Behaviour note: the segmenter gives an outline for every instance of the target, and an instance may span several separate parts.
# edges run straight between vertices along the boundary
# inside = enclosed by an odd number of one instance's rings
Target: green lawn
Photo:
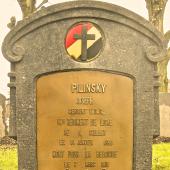
[[[157,144],[153,145],[153,166],[152,170],[170,170],[170,143],[165,144],[165,143],[163,144]]]
[[[153,166],[152,170],[170,170],[170,143],[166,144],[154,144],[153,147]],[[17,170],[17,151],[16,147],[11,147],[13,148],[8,149],[1,147],[0,148],[0,170]]]
[[[11,147],[9,150],[9,148],[7,149],[3,147],[0,147],[0,170],[16,170],[18,169],[17,162],[17,151],[16,147]]]

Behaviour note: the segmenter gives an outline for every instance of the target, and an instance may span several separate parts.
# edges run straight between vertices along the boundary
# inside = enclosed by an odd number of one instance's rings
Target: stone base
[[[160,136],[170,137],[170,93],[160,93]]]

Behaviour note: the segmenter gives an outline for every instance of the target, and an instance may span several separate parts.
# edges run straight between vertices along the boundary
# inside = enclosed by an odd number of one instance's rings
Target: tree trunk
[[[36,7],[35,4],[36,6],[36,0],[17,0],[21,8],[22,14],[23,14],[23,18],[27,17],[35,11]]]

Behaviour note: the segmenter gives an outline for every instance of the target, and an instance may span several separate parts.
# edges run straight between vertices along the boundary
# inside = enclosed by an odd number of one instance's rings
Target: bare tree
[[[27,17],[28,16],[34,12],[36,8],[35,4],[36,6],[36,0],[17,0],[21,8],[22,14],[23,14],[23,18]]]
[[[168,31],[165,35],[164,33],[164,29],[163,24],[165,8],[168,0],[145,0],[146,2],[149,16],[149,20],[158,30],[164,34],[168,45],[168,43],[170,39],[170,31]],[[160,92],[167,92],[168,90],[168,84],[167,71],[167,67],[169,60],[168,58],[170,57],[170,49],[168,49],[167,59],[166,59],[163,61],[158,63],[158,71],[160,75],[160,81],[161,85],[160,88]]]
[[[23,14],[23,18],[27,17],[36,11],[46,3],[49,1],[47,0],[43,0],[43,1],[36,9],[36,0],[17,0],[21,8],[22,14]]]

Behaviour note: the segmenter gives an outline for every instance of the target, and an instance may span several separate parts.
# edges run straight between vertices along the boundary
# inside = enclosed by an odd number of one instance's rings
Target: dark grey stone
[[[11,80],[10,86],[11,90],[13,108],[17,114],[17,134],[19,150],[19,170],[37,170],[36,139],[36,79],[41,75],[64,71],[89,69],[107,71],[124,75],[133,78],[135,84],[134,89],[134,136],[133,167],[134,170],[150,170],[152,159],[152,140],[153,136],[159,135],[159,111],[158,98],[159,76],[157,72],[157,62],[162,60],[165,55],[166,51],[164,40],[162,34],[157,31],[149,22],[132,12],[120,7],[102,2],[86,1],[75,1],[54,5],[37,12],[30,17],[18,23],[16,27],[8,34],[3,44],[2,50],[4,55],[12,64],[12,70],[10,74]],[[77,62],[69,58],[64,46],[64,41],[66,33],[71,26],[79,21],[90,21],[100,26],[104,33],[105,39],[104,47],[98,58],[90,62],[85,63]]]

